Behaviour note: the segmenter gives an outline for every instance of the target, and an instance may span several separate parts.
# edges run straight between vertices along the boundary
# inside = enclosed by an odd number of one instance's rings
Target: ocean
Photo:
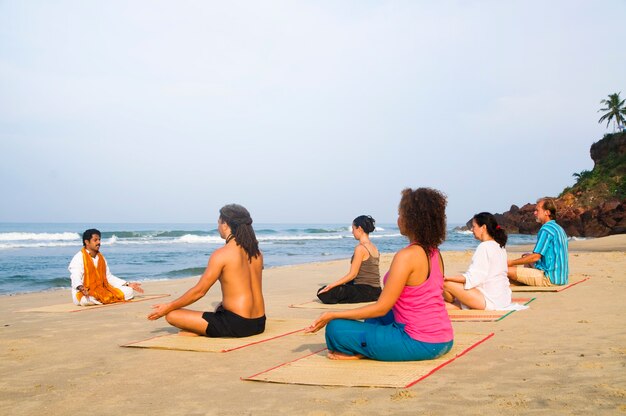
[[[70,282],[67,268],[71,259],[82,247],[81,235],[86,228],[98,228],[102,233],[102,244],[101,249],[113,274],[130,281],[140,281],[174,279],[202,274],[211,253],[224,243],[217,232],[216,225],[183,223],[153,224],[108,223],[103,224],[57,223],[0,223],[0,294],[11,294],[69,288]],[[350,224],[255,224],[255,229],[264,258],[266,268],[289,265],[350,258],[356,243],[351,234]],[[377,224],[377,229],[369,235],[382,253],[392,253],[406,245],[408,240],[400,234],[396,224]],[[455,227],[462,224],[450,224],[445,242],[441,247],[441,251],[460,250],[473,250],[478,243],[469,231],[456,231]],[[521,235],[509,235],[509,244],[534,244],[535,236]]]

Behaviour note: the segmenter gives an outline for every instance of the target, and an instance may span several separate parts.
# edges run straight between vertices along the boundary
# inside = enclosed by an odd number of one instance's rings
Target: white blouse
[[[482,292],[486,301],[486,310],[493,310],[501,309],[511,304],[511,292],[507,275],[508,266],[506,250],[493,240],[489,240],[479,244],[472,258],[472,261],[467,272],[462,275],[466,278],[465,289],[469,289],[476,288]]]

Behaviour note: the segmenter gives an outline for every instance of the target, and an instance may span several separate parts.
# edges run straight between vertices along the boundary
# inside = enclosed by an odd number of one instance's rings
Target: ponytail
[[[491,213],[485,212],[481,212],[481,213],[474,215],[473,219],[479,227],[485,225],[487,233],[503,248],[505,248],[508,237],[506,232],[497,222],[496,218]]]

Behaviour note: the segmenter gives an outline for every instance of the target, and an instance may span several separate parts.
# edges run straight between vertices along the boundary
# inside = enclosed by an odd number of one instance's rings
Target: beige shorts
[[[543,287],[552,286],[550,279],[545,275],[543,271],[538,269],[527,267],[521,266],[517,266],[516,270],[517,274],[517,282],[530,286],[538,286]]]

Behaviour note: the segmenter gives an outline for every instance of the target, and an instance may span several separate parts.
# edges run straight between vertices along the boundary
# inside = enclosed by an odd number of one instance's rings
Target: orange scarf
[[[124,294],[121,290],[116,288],[109,283],[106,277],[106,262],[102,254],[98,252],[98,265],[96,269],[93,260],[84,247],[82,250],[84,266],[84,273],[83,286],[87,288],[89,296],[94,298],[104,304],[114,303],[124,301]],[[79,291],[76,296],[79,302],[83,296],[83,293]]]

